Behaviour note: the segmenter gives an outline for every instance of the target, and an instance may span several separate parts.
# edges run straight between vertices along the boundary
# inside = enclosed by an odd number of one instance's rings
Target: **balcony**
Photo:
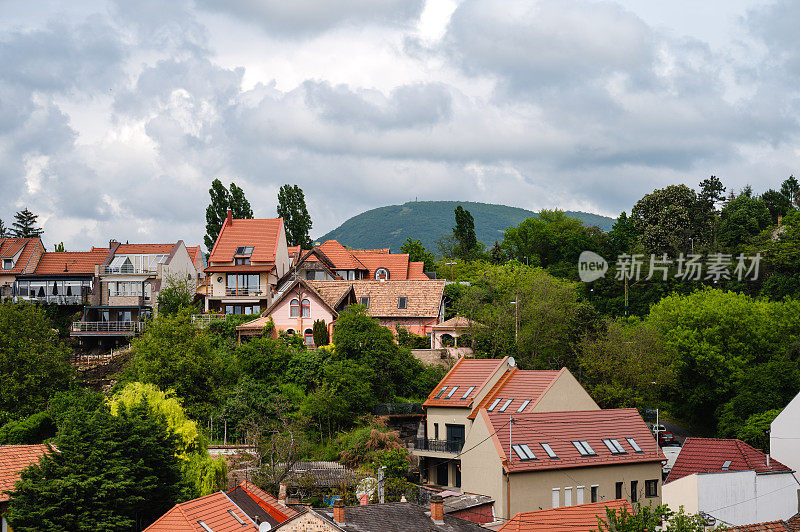
[[[136,274],[157,275],[157,269],[152,267],[147,268],[141,267],[137,267],[128,265],[124,265],[119,267],[113,267],[109,266],[105,267],[103,273],[108,274]]]
[[[141,333],[144,329],[145,323],[136,321],[122,321],[90,322],[82,321],[72,323],[71,331],[71,335],[135,335]]]
[[[250,288],[247,287],[243,288],[225,288],[225,296],[262,296],[263,294],[262,290],[258,288]]]
[[[17,296],[14,301],[26,301],[49,304],[66,305],[82,305],[84,302],[84,296],[52,295],[49,296]]]
[[[415,450],[422,451],[428,451],[440,453],[455,454],[459,453],[462,449],[464,444],[464,440],[437,440],[433,439],[417,438],[415,446]]]

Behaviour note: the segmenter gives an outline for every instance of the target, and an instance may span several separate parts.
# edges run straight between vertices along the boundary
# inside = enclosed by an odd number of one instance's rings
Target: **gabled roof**
[[[792,532],[797,528],[793,528],[787,523],[781,520],[777,521],[766,522],[737,526],[729,528],[730,531],[749,532]]]
[[[215,532],[231,532],[251,530],[259,530],[253,520],[222,491],[176,505],[154,523],[144,530],[148,532],[208,532],[199,524],[200,520]]]
[[[48,446],[43,444],[38,445],[4,445],[0,446],[0,502],[6,501],[10,499],[9,495],[2,492],[14,490],[16,482],[20,480],[21,472],[32,464],[37,463],[41,457],[48,452]]]
[[[464,317],[459,316],[455,316],[441,323],[433,326],[433,330],[442,330],[463,329],[467,329],[473,326],[480,326],[479,323]]]
[[[355,292],[351,283],[331,283],[323,281],[307,281],[307,285],[316,291],[329,307],[333,309],[337,308],[341,302],[347,298],[348,294],[352,293],[355,298]]]
[[[357,298],[369,297],[369,307],[366,314],[375,317],[413,317],[434,318],[438,317],[441,304],[444,294],[445,280],[428,280],[424,281],[416,280],[393,281],[356,280],[354,281],[308,281],[311,286],[321,289],[348,286],[352,286]],[[407,297],[407,307],[403,309],[398,308],[398,297]]]
[[[251,519],[255,520],[256,515],[262,520],[269,520],[273,526],[286,521],[298,514],[297,510],[280,502],[274,497],[249,481],[243,481],[235,488],[228,492],[229,497],[246,512]]]
[[[96,265],[102,264],[105,260],[109,252],[109,248],[93,248],[92,251],[84,252],[44,252],[34,272],[35,275],[57,275],[80,274],[94,274]]]
[[[506,362],[508,357],[500,359],[469,359],[461,357],[434,389],[423,404],[425,406],[470,407],[474,399],[486,385],[491,378]],[[455,387],[459,387],[448,400],[447,395]],[[448,388],[438,399],[439,392],[444,387]],[[468,389],[473,386],[475,387],[467,394]]]
[[[445,514],[450,513],[457,512],[494,503],[494,498],[484,495],[466,493],[447,496],[445,497],[443,493],[443,510]]]
[[[632,513],[632,507],[625,498],[550,509],[518,513],[498,530],[505,532],[585,532],[598,530],[598,516],[604,518],[607,508],[618,511],[625,508]]]
[[[347,249],[335,240],[328,240],[315,248],[320,250],[333,264],[335,269],[358,270],[367,270],[366,266],[359,260],[355,257],[354,253]]]
[[[500,458],[504,460],[504,468],[512,473],[520,472],[647,462],[660,462],[665,459],[649,429],[636,409],[527,413],[514,414],[512,441],[509,443],[509,414],[491,414],[481,409],[479,415],[486,423]],[[509,445],[527,445],[537,459],[523,461]],[[583,457],[572,441],[587,441],[595,454]],[[612,453],[602,439],[615,439],[623,449],[623,453]],[[558,458],[550,458],[541,444],[548,444]],[[625,438],[632,438],[642,451],[637,453],[633,445]]]
[[[667,483],[695,473],[710,473],[726,471],[747,471],[751,470],[757,473],[778,472],[792,472],[790,468],[770,457],[768,467],[767,457],[764,453],[737,439],[696,438],[692,437],[686,439],[682,448],[665,482]],[[727,469],[722,468],[730,460]]]
[[[409,279],[409,254],[376,253],[372,251],[365,251],[353,250],[353,254],[364,266],[368,271],[367,275],[369,279],[374,279],[376,270],[380,268],[386,268],[389,272],[389,281],[405,280]],[[427,279],[426,275],[423,279]]]
[[[0,258],[12,258],[20,253],[12,269],[8,270],[4,270],[0,269],[0,275],[5,274],[17,274],[22,273],[29,264],[30,259],[37,247],[42,245],[40,238],[0,238]]]
[[[413,503],[403,502],[396,503],[372,504],[361,506],[349,506],[345,508],[345,522],[342,526],[333,522],[333,508],[315,509],[314,511],[326,519],[328,524],[333,524],[340,530],[351,532],[374,532],[378,531],[409,532],[427,532],[432,531],[455,532],[486,532],[485,528],[473,522],[446,514],[441,525],[431,520],[428,508]]]
[[[416,279],[423,280],[428,279],[424,272],[424,262],[409,262],[408,267],[408,279]]]
[[[508,414],[515,413],[526,401],[530,401],[525,407],[524,412],[531,412],[544,394],[566,370],[566,367],[559,371],[539,370],[522,370],[515,366],[509,369],[483,398],[479,404],[475,406],[468,418],[473,419],[477,416],[479,409],[484,408],[488,409],[496,400],[501,399],[496,408],[502,407],[508,400],[513,400],[506,408],[504,412]]]
[[[168,254],[172,252],[176,245],[175,242],[171,244],[120,244],[115,251],[115,255],[138,254]]]
[[[205,259],[202,254],[200,245],[195,246],[187,246],[186,248],[192,262],[192,263],[196,263],[199,258],[204,265]]]
[[[208,264],[232,262],[237,248],[244,246],[250,246],[254,248],[251,257],[251,261],[260,262],[275,262],[279,238],[284,229],[282,217],[272,219],[237,219],[225,220],[213,248],[210,253],[208,259]]]

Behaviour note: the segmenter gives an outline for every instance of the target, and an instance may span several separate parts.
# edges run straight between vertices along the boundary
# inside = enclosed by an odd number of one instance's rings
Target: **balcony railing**
[[[104,273],[109,274],[148,274],[155,275],[157,271],[156,267],[147,267],[149,268],[131,266],[111,267],[104,267]]]
[[[80,305],[84,303],[84,296],[50,295],[48,296],[18,296],[14,299],[17,301],[30,301],[42,303],[62,305]]]
[[[144,330],[145,323],[136,321],[127,321],[89,322],[80,321],[82,322],[74,322],[71,329],[73,333],[110,333],[133,334],[138,334]]]
[[[461,440],[437,440],[433,439],[417,438],[415,449],[420,450],[448,453],[459,453],[463,447],[465,441]]]
[[[226,296],[249,296],[262,295],[263,291],[258,288],[226,288]]]

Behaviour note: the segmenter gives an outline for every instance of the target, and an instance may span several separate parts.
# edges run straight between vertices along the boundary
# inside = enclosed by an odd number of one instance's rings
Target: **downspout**
[[[506,519],[509,520],[511,519],[510,504],[511,489],[510,486],[510,470],[506,470]]]

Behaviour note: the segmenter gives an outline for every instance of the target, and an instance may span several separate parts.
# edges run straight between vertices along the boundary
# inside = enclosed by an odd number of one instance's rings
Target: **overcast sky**
[[[60,240],[73,250],[116,240],[139,242],[186,240],[187,244],[202,243],[209,184],[214,177],[243,186],[257,217],[275,217],[277,189],[284,183],[298,183],[305,192],[317,237],[365,209],[414,200],[472,200],[536,209],[557,207],[615,216],[653,189],[680,182],[694,186],[713,173],[734,191],[749,183],[758,193],[798,171],[800,45],[795,26],[800,17],[800,2],[727,0],[653,2],[562,0],[200,0],[36,1],[0,0],[0,217],[9,226],[14,211],[27,207],[41,216],[48,248]]]

